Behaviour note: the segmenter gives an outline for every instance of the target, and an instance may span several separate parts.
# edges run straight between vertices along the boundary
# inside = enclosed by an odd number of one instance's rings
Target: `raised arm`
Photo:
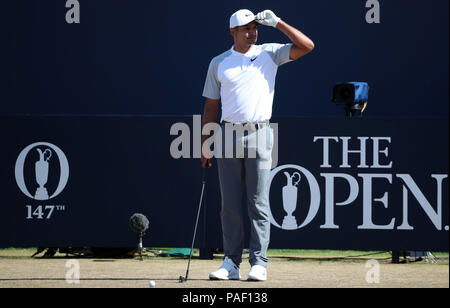
[[[313,50],[315,46],[312,40],[304,34],[299,30],[291,26],[282,20],[278,17],[270,10],[266,10],[261,12],[256,15],[256,21],[262,25],[271,26],[278,29],[284,33],[292,41],[293,45],[290,50],[290,57],[293,61],[309,53]]]
[[[293,45],[290,50],[290,59],[295,60],[309,53],[313,50],[315,46],[312,40],[304,34],[299,30],[291,26],[282,20],[277,23],[276,28],[283,32],[292,41]]]

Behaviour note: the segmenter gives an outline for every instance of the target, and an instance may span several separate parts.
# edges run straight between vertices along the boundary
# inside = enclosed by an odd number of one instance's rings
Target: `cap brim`
[[[247,23],[239,25],[237,25],[231,28],[231,29],[242,26],[245,26],[253,22],[256,22],[259,26],[259,24],[256,20],[256,15],[254,18],[250,20],[249,18],[249,21]]]

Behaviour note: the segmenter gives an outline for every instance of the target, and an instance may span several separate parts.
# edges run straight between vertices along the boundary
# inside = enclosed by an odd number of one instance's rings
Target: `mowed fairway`
[[[148,288],[148,282],[154,279],[157,288],[317,288],[340,288],[346,287],[369,288],[403,287],[424,288],[430,287],[449,288],[449,263],[447,258],[436,263],[418,262],[406,264],[392,264],[386,254],[377,254],[345,256],[343,252],[336,252],[337,256],[332,252],[312,254],[278,253],[272,254],[268,269],[268,282],[249,282],[245,280],[250,267],[247,254],[241,266],[242,281],[209,281],[208,274],[219,267],[222,261],[219,254],[212,260],[201,260],[196,256],[191,263],[189,281],[185,283],[178,283],[179,275],[185,275],[187,259],[147,256],[142,262],[138,259],[117,259],[73,258],[58,254],[53,259],[30,258],[33,250],[8,249],[0,251],[0,288],[12,288],[16,287],[29,288],[51,288],[55,287],[80,288],[100,287],[111,288]],[[366,277],[375,277],[367,273],[375,268],[367,260],[376,260],[379,266],[379,283],[368,283]],[[73,278],[72,271],[79,267],[79,283],[71,283],[66,278]]]

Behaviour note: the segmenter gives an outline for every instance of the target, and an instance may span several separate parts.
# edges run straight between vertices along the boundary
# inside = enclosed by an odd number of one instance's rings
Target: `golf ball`
[[[155,287],[156,284],[155,281],[151,280],[150,282],[149,280],[149,286],[151,287]]]

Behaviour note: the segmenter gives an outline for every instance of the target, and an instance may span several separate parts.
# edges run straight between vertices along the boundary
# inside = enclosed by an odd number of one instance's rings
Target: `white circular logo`
[[[63,190],[68,182],[69,174],[69,165],[66,156],[61,149],[54,145],[46,142],[38,142],[27,146],[19,155],[15,167],[15,177],[18,186],[23,193],[30,198],[37,200],[46,200],[51,199],[59,195]],[[46,186],[49,180],[49,176],[52,167],[56,166],[56,160],[59,160],[59,170],[60,168],[59,181],[56,189],[50,196]],[[35,191],[30,192],[26,185],[25,176],[25,165],[30,166],[30,164],[26,162],[29,153],[36,151],[34,157],[36,158],[31,164],[32,166],[28,168],[33,170],[35,175],[33,179],[27,178],[29,184],[30,180],[37,187]]]
[[[272,186],[272,182],[277,174],[282,171],[287,170],[283,172],[287,184],[280,190],[278,190],[278,198],[281,198],[282,209],[277,209],[278,211],[283,210],[285,215],[281,224],[276,221],[272,212],[273,208],[270,206],[269,215],[270,222],[277,227],[286,230],[294,230],[302,228],[309,224],[315,218],[320,206],[320,190],[319,185],[312,173],[300,166],[294,165],[283,165],[272,170],[269,182],[269,187]],[[299,203],[299,190],[298,185],[303,179],[303,175],[305,177],[308,183],[310,192],[310,204],[308,213],[303,223],[298,224],[296,218],[293,214],[297,209]],[[270,194],[270,188],[269,189],[269,196]]]

